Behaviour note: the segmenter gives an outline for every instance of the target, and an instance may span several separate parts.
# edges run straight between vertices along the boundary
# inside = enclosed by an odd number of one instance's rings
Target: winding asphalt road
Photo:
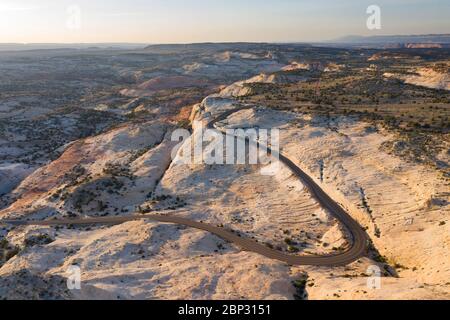
[[[45,226],[64,225],[118,224],[130,221],[145,220],[157,221],[157,222],[183,225],[212,233],[227,241],[231,242],[246,251],[255,252],[268,258],[277,260],[292,265],[333,266],[341,266],[349,264],[355,261],[366,254],[369,241],[369,237],[359,224],[338,204],[327,195],[311,178],[289,159],[285,156],[281,154],[275,154],[270,148],[268,152],[275,156],[279,156],[280,161],[286,165],[302,182],[308,189],[313,197],[317,200],[322,207],[326,209],[342,223],[350,233],[352,237],[350,247],[345,251],[330,255],[314,256],[300,256],[287,254],[277,250],[272,249],[263,244],[252,239],[243,237],[231,231],[213,225],[195,221],[172,215],[140,215],[120,217],[102,217],[79,219],[67,219],[38,221],[16,220],[0,220],[0,224]],[[227,111],[208,123],[208,128],[213,128],[216,123],[225,119],[232,114],[245,109],[252,108],[252,106],[245,107]]]

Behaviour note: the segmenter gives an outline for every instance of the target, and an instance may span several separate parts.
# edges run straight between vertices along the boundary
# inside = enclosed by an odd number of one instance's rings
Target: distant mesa
[[[438,48],[450,48],[450,34],[432,34],[428,35],[402,35],[358,36],[346,36],[329,42],[334,43],[356,45],[370,47],[398,48],[415,49]]]
[[[443,48],[443,45],[439,43],[410,43],[405,45],[406,48],[414,49],[419,48]]]
[[[414,58],[410,55],[397,52],[387,51],[381,51],[383,52],[378,52],[374,54],[370,57],[369,56],[368,61],[372,61],[389,60],[398,60],[403,59]],[[421,58],[419,57],[414,57],[416,58]]]

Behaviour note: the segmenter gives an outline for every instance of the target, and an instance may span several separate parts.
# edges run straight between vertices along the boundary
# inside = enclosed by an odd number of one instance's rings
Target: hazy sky
[[[0,0],[0,42],[123,42],[160,43],[220,41],[314,41],[327,40],[350,34],[368,35],[385,34],[405,34],[450,33],[450,0],[315,0],[310,1],[300,0]],[[366,26],[367,15],[366,8],[373,3],[381,7],[382,30],[369,31]]]

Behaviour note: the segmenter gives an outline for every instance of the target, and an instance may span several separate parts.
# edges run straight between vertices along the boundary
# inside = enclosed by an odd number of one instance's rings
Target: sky
[[[348,35],[376,35],[450,33],[450,0],[444,0],[282,0],[0,0],[0,43],[100,43],[104,42],[153,43],[227,42],[234,41],[269,42],[310,42],[331,40]],[[368,30],[366,22],[370,15],[366,12],[369,5],[378,5],[381,10],[381,30]]]

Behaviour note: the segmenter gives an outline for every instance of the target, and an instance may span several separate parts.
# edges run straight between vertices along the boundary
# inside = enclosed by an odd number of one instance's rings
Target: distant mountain
[[[18,43],[0,43],[0,51],[13,51],[36,50],[48,50],[71,49],[137,49],[142,48],[146,46],[145,44],[121,43],[62,43],[30,43],[26,44]]]
[[[261,45],[269,45],[266,43],[249,43],[241,42],[219,43],[206,42],[204,43],[198,43],[176,44],[155,44],[147,46],[145,50],[156,53],[179,52],[202,51],[209,52],[209,51],[232,50],[255,50],[261,47]]]
[[[450,34],[430,34],[428,35],[398,35],[364,36],[355,36],[353,35],[340,38],[331,42],[339,43],[360,44],[408,44],[429,43],[446,44],[450,44]]]
[[[169,53],[174,54],[195,54],[199,53],[206,54],[211,54],[228,51],[233,52],[249,52],[267,55],[269,56],[278,51],[282,48],[286,49],[287,48],[293,49],[308,48],[312,47],[312,44],[304,43],[277,43],[255,42],[207,42],[203,43],[170,44],[155,44],[145,47],[144,50],[150,53],[159,54],[165,54]]]

